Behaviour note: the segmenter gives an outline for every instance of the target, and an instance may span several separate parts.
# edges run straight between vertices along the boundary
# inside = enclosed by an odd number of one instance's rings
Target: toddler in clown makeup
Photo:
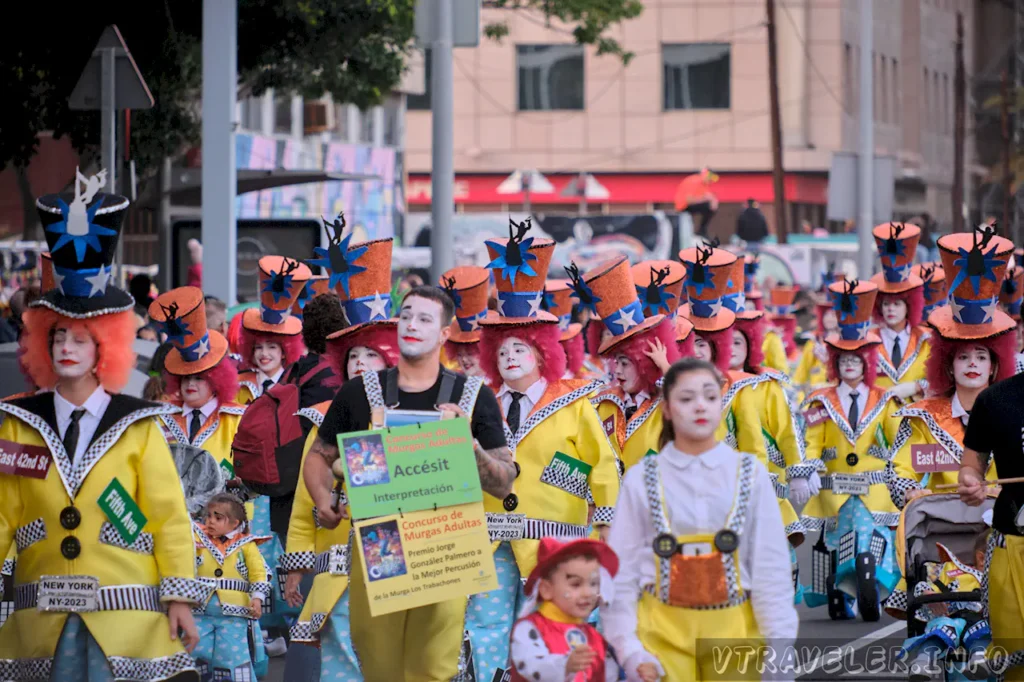
[[[525,585],[526,602],[523,609],[524,616],[513,626],[510,650],[512,682],[607,682],[627,679],[610,646],[593,625],[587,623],[588,618],[601,599],[602,572],[607,573],[604,582],[609,583],[618,570],[619,560],[614,551],[602,542],[586,539],[564,542],[551,537],[541,540],[538,551],[538,560]]]

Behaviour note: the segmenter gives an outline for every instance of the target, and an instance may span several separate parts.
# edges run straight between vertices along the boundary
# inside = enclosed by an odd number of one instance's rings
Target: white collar
[[[954,418],[960,418],[969,417],[970,413],[963,407],[956,392],[954,391],[951,404],[951,416]]]
[[[100,385],[94,391],[81,406],[74,405],[62,396],[57,390],[53,390],[55,414],[58,423],[70,421],[72,413],[76,410],[84,408],[89,415],[97,419],[101,418],[110,403],[111,398]]]
[[[868,392],[866,385],[862,382],[855,389],[851,389],[845,382],[841,382],[837,388],[840,398],[844,400],[851,400],[851,393],[855,390],[858,394],[858,401],[862,398],[866,399]]]
[[[204,421],[208,419],[216,410],[218,403],[217,397],[215,396],[206,403],[198,408],[201,411]],[[193,412],[197,408],[189,407],[183,403],[182,408],[182,413],[185,417],[190,418]]]
[[[646,390],[642,390],[631,397],[627,392],[626,399],[627,404],[632,403],[632,405],[638,408],[651,398],[650,394]]]
[[[719,442],[711,449],[698,455],[692,455],[680,452],[670,441],[664,447],[659,455],[659,461],[680,469],[685,470],[698,463],[707,469],[713,469],[722,463],[727,455],[733,451],[725,442]]]
[[[284,368],[282,367],[272,376],[267,375],[261,370],[257,370],[257,377],[259,386],[262,387],[265,382],[269,379],[275,384],[279,383],[280,380],[284,373]]]
[[[898,338],[901,342],[901,351],[905,352],[909,343],[911,335],[911,328],[908,322],[902,331],[896,332],[886,325],[881,325],[880,330],[886,351],[891,351],[893,341]]]
[[[522,393],[530,400],[533,405],[537,405],[547,389],[547,381],[541,377]],[[504,382],[498,394],[499,398],[514,391]]]

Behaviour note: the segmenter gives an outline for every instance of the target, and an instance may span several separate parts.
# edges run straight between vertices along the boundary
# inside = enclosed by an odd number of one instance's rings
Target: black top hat
[[[47,195],[38,199],[36,204],[51,256],[56,287],[32,304],[49,308],[68,317],[81,319],[131,310],[135,301],[129,293],[112,285],[112,264],[120,234],[121,225],[129,205],[127,197],[93,192],[90,202],[90,186],[97,182],[96,177],[86,179],[79,175],[76,185],[83,181],[88,189],[85,195],[68,193]]]

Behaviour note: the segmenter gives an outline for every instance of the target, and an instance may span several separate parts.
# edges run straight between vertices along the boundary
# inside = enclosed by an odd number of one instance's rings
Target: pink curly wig
[[[765,311],[765,303],[763,297],[755,297],[747,300],[753,302],[753,308],[758,311]]]
[[[792,358],[799,350],[795,342],[796,318],[791,316],[784,316],[780,317],[773,317],[772,322],[779,330],[787,357]]]
[[[81,320],[66,317],[47,308],[38,307],[29,309],[23,312],[24,329],[20,344],[20,364],[32,384],[42,389],[53,389],[57,382],[57,376],[53,368],[52,347],[52,335],[58,325],[73,331],[81,329],[86,330],[98,346],[95,372],[98,380],[105,390],[115,394],[126,386],[135,364],[136,356],[132,349],[137,329],[137,322],[133,311],[114,313]]]
[[[712,351],[712,362],[725,377],[731,363],[732,338],[733,327],[727,329],[715,332],[699,332],[695,329],[692,335],[698,335],[704,339],[711,345]]]
[[[584,336],[582,333],[578,333],[568,340],[560,342],[566,354],[568,370],[574,377],[579,375],[585,359]]]
[[[744,336],[747,342],[748,350],[744,364],[743,371],[752,374],[760,374],[763,369],[764,358],[763,345],[766,323],[763,316],[756,319],[747,319],[737,318],[734,330]]]
[[[198,375],[208,382],[213,393],[218,401],[218,406],[232,402],[239,391],[239,385],[238,372],[234,362],[226,356],[212,368]],[[181,381],[185,378],[164,372],[167,395],[181,395],[180,390]]]
[[[694,357],[695,355],[694,347],[695,331],[691,331],[685,340],[676,342],[676,345],[680,358],[690,357]]]
[[[586,352],[592,355],[596,356],[600,347],[602,337],[606,329],[606,327],[600,318],[592,317],[586,325],[584,330],[586,346]]]
[[[828,352],[828,370],[829,380],[835,382],[839,382],[838,362],[839,358],[843,353],[851,352],[859,356],[864,363],[865,368],[863,381],[869,388],[874,386],[877,375],[877,359],[878,345],[874,344],[869,346],[865,346],[855,351],[842,351],[826,344]]]
[[[490,382],[495,385],[501,385],[502,380],[498,367],[498,352],[502,343],[508,338],[515,337],[525,341],[534,348],[541,376],[550,383],[560,380],[566,372],[567,360],[565,352],[560,342],[561,331],[557,324],[532,324],[528,326],[509,325],[505,326],[483,326],[480,343],[480,367]]]
[[[983,347],[989,350],[995,370],[995,378],[989,383],[994,383],[1008,378],[1014,375],[1015,336],[1012,330],[995,337],[979,340],[947,340],[936,334],[932,334],[930,354],[926,362],[926,374],[929,384],[929,394],[940,396],[950,396],[956,388],[952,370],[954,357],[963,349],[975,347]]]
[[[387,367],[394,367],[398,362],[399,352],[397,338],[397,326],[371,326],[337,339],[328,339],[326,344],[327,348],[326,356],[338,375],[347,381],[347,357],[350,350],[357,347],[368,347],[375,351],[383,357]]]
[[[637,370],[641,388],[651,395],[655,395],[657,391],[657,381],[662,377],[662,373],[647,354],[650,344],[657,339],[665,346],[667,358],[670,365],[680,359],[675,340],[675,331],[673,321],[667,318],[651,328],[635,335],[614,348],[610,355],[624,355],[633,363]]]
[[[305,352],[305,347],[302,340],[301,335],[285,335],[251,331],[243,327],[241,331],[241,340],[239,353],[242,358],[243,365],[248,368],[253,368],[253,356],[256,343],[260,341],[275,343],[281,345],[283,356],[283,366],[287,367],[300,358]]]
[[[824,325],[824,317],[825,313],[832,310],[831,305],[814,305],[815,310],[816,330],[818,335],[822,336],[828,333],[832,333],[826,331]]]
[[[458,362],[457,358],[460,353],[470,353],[468,354],[479,356],[479,342],[463,343],[457,343],[449,340],[445,342],[444,347],[445,356],[450,362],[454,363]]]
[[[229,352],[234,354],[241,355],[242,321],[244,316],[240,312],[232,318],[228,326],[228,332],[226,336],[229,343]]]
[[[908,310],[907,319],[909,324],[913,327],[920,325],[922,320],[924,304],[924,298],[923,287],[917,287],[909,291],[897,294],[879,292],[876,298],[873,310],[873,318],[876,323],[880,324],[884,324],[884,320],[881,312],[883,302],[889,300],[896,299],[903,300],[907,305]]]

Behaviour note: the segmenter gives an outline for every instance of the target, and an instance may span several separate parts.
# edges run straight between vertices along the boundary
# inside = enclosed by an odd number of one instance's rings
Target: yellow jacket
[[[225,473],[225,480],[230,480],[234,478],[233,452],[231,446],[246,407],[235,403],[222,403],[203,425],[192,445],[207,450]],[[162,424],[170,442],[190,443],[187,435],[189,430],[188,417],[182,413],[180,402],[172,403],[177,408],[175,412],[160,418]]]
[[[831,487],[833,474],[866,474],[870,482],[869,493],[861,498],[873,515],[876,525],[896,526],[899,514],[890,497],[884,480],[891,446],[899,425],[899,420],[895,415],[899,408],[898,401],[894,395],[876,386],[869,389],[866,407],[855,430],[848,424],[837,388],[831,387],[814,392],[803,404],[804,414],[807,421],[806,448],[807,463],[827,472],[822,476],[822,491],[808,502],[803,511],[803,523],[807,529],[820,529],[823,523],[836,519],[840,508],[849,495],[833,493]]]
[[[803,389],[813,391],[826,386],[830,383],[828,376],[828,369],[826,361],[822,361],[815,352],[817,346],[823,342],[817,337],[804,344],[799,361],[792,377],[793,384]]]
[[[894,368],[891,363],[890,356],[891,348],[886,348],[884,343],[879,346],[878,355],[878,373],[876,384],[879,388],[889,389],[897,384],[915,381],[922,381],[926,379],[926,362],[930,352],[929,333],[919,327],[911,327],[910,332],[910,340],[907,348],[903,350],[903,358],[899,368]]]
[[[295,624],[290,629],[291,638],[297,642],[319,643],[319,632],[349,585],[347,557],[348,557],[351,523],[350,518],[343,519],[335,529],[323,529],[317,521],[316,508],[305,484],[301,467],[289,524],[286,551],[280,561],[281,568],[288,572],[315,572],[312,589]],[[327,401],[311,407],[300,410],[299,414],[313,423],[313,427],[306,440],[303,453],[303,467],[310,448],[318,435],[318,429],[331,403]],[[332,551],[335,557],[335,574],[330,569]],[[348,504],[343,498],[341,505]]]
[[[723,417],[715,434],[715,438],[724,442],[737,451],[756,455],[763,462],[768,462],[767,449],[762,428],[760,403],[764,400],[755,390],[756,386],[769,380],[761,375],[752,375],[737,371],[730,371],[727,376],[727,383],[723,397]]]
[[[170,600],[198,604],[203,589],[195,579],[195,564],[190,521],[183,492],[169,448],[154,417],[173,412],[173,407],[113,394],[90,447],[73,467],[66,454],[56,424],[52,392],[0,404],[0,439],[42,450],[41,463],[50,465],[41,479],[31,475],[0,474],[0,554],[6,556],[13,543],[19,546],[15,577],[19,597],[27,599],[26,607],[15,611],[0,632],[0,669],[33,671],[49,677],[49,667],[68,614],[40,611],[29,606],[35,602],[35,589],[41,576],[89,576],[98,578],[100,610],[79,614],[108,659],[115,677],[134,677],[138,664],[159,665],[164,677],[194,668],[191,659],[178,641],[168,638],[168,620],[160,605]],[[127,517],[133,501],[146,520],[133,544],[128,545],[100,507],[100,500],[112,500],[110,487],[115,478],[129,498],[119,520],[139,522],[139,517]],[[127,603],[144,608],[117,609]]]
[[[217,595],[224,615],[251,618],[250,600],[259,597],[266,605],[269,601],[271,589],[270,577],[267,566],[256,545],[270,540],[270,537],[241,534],[227,544],[220,544],[211,539],[200,524],[193,523],[198,578],[207,590],[203,603],[204,607],[213,595]],[[202,608],[197,608],[196,612],[202,612]]]
[[[590,499],[596,506],[593,523],[611,524],[619,487],[619,472],[614,452],[588,396],[594,391],[594,386],[585,382],[560,380],[548,384],[546,391],[528,417],[522,421],[517,434],[512,434],[506,425],[506,438],[520,470],[513,487],[513,494],[503,500],[483,493],[485,511],[494,514],[524,514],[529,519],[576,525],[586,530]],[[521,574],[528,575],[536,563],[536,553],[540,538],[515,540],[511,542]],[[550,535],[559,534],[553,525]]]
[[[905,505],[905,496],[908,490],[925,488],[934,491],[938,485],[958,483],[958,469],[924,474],[916,472],[913,467],[913,450],[915,446],[938,445],[959,465],[962,456],[965,428],[960,419],[952,417],[952,397],[937,397],[918,401],[899,410],[895,416],[902,419],[892,445],[893,457],[889,465],[887,485],[894,505],[901,510]],[[991,480],[998,478],[994,461],[990,461],[987,478]]]
[[[762,345],[762,349],[764,356],[764,366],[786,374],[789,372],[789,362],[782,337],[777,331],[771,330],[766,331]]]
[[[240,371],[238,377],[240,386],[239,391],[233,402],[240,405],[244,406],[250,403],[262,394],[262,386],[259,382],[257,372],[252,370]]]
[[[627,422],[625,418],[625,393],[619,386],[612,386],[606,388],[591,399],[592,404],[596,407],[602,427],[611,443],[617,459],[621,462],[620,469],[625,472],[649,453],[659,451],[659,440],[662,427],[661,398],[657,397],[650,398],[639,406],[632,418]]]

